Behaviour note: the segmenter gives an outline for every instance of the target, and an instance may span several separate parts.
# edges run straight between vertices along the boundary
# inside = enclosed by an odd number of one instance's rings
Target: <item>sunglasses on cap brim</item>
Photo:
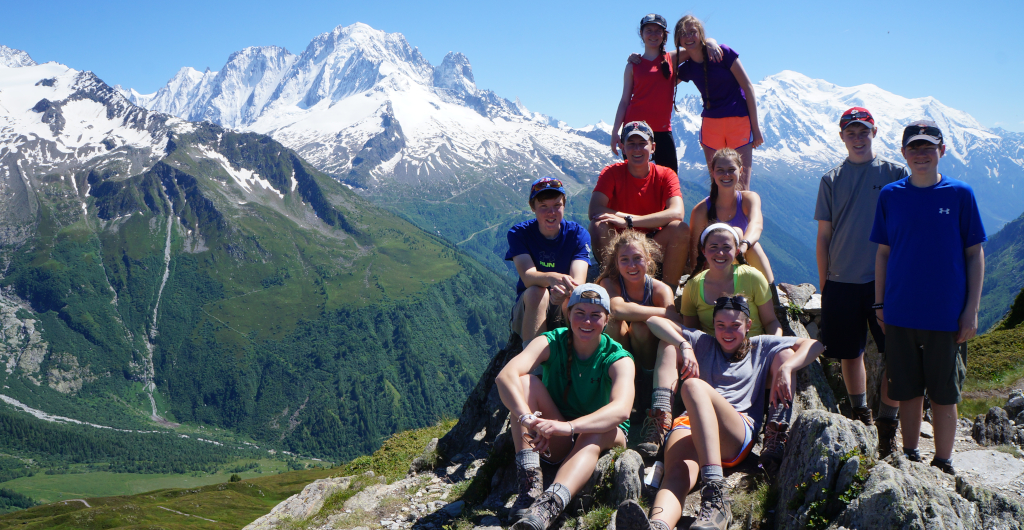
[[[546,179],[536,183],[532,185],[531,189],[531,193],[535,193],[542,190],[549,189],[553,189],[564,188],[563,184],[560,180],[554,179]]]

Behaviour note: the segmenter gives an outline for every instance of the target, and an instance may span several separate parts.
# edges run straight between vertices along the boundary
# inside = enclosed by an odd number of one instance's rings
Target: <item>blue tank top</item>
[[[651,306],[653,297],[653,280],[649,275],[645,275],[644,286],[644,295],[643,300],[639,302],[635,302],[629,298],[623,277],[620,274],[619,279],[620,289],[623,299],[628,303],[638,303],[643,306]]]
[[[736,211],[732,219],[727,221],[723,221],[719,219],[713,220],[709,218],[708,222],[710,224],[717,221],[722,222],[734,227],[739,228],[741,232],[745,232],[749,222],[748,218],[742,209],[742,194],[737,190],[736,195],[737,202]],[[710,196],[705,198],[709,205],[710,203]]]

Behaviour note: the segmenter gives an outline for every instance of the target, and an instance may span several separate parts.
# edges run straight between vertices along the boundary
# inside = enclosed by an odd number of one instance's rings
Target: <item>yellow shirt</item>
[[[747,298],[751,313],[752,326],[747,337],[761,335],[765,333],[757,308],[765,303],[772,302],[770,289],[767,281],[761,272],[750,266],[733,264],[733,279],[734,287],[732,296],[741,295]],[[704,270],[688,281],[684,287],[681,299],[681,314],[685,316],[695,316],[699,317],[702,330],[707,333],[714,333],[713,314],[714,302],[720,295],[715,295],[709,302],[704,299],[704,281],[708,271]]]

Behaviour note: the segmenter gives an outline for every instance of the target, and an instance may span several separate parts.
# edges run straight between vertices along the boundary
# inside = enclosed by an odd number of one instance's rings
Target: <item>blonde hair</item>
[[[662,259],[662,250],[654,241],[648,238],[645,234],[635,230],[628,229],[614,235],[602,257],[602,272],[594,283],[599,283],[606,278],[619,279],[619,274],[617,263],[618,255],[622,248],[628,245],[634,245],[642,252],[647,268],[647,274],[653,277],[657,274],[658,260]]]

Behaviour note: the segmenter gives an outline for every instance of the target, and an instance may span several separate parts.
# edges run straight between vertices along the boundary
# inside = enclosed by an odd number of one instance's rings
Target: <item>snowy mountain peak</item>
[[[0,45],[0,66],[5,66],[10,68],[14,68],[28,66],[34,66],[38,64],[24,51],[8,47],[4,45]]]
[[[448,89],[457,92],[472,94],[476,93],[476,87],[471,65],[468,59],[464,54],[457,52],[449,52],[442,61],[441,65],[434,69],[433,83],[435,87]]]

